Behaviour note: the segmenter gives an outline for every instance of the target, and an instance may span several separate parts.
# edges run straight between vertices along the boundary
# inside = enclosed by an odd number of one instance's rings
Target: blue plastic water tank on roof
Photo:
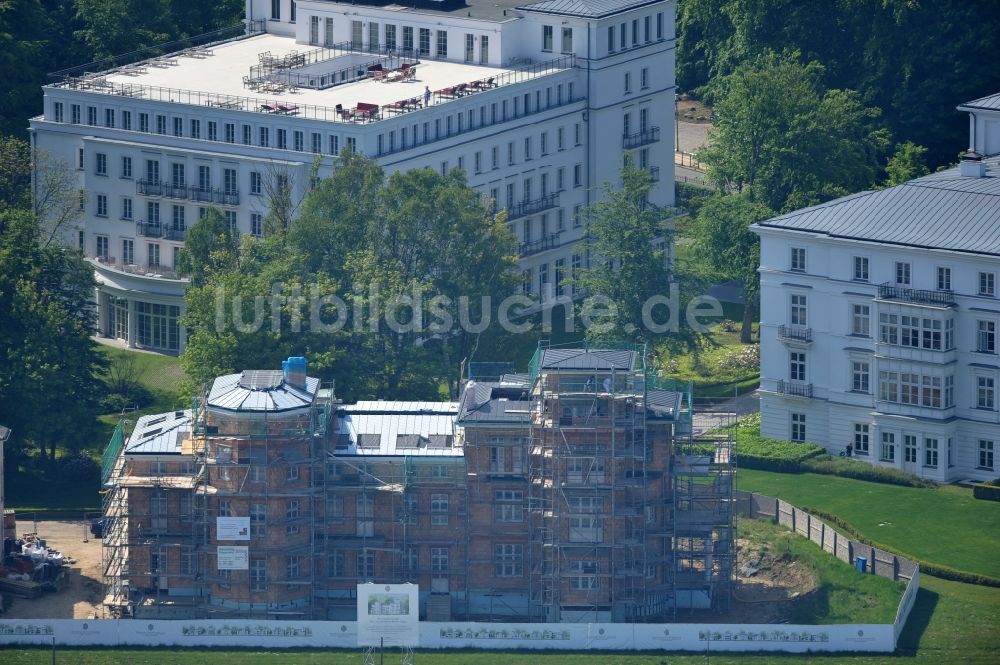
[[[305,357],[289,357],[287,360],[282,362],[282,368],[285,382],[289,385],[300,387],[306,386],[307,366],[307,362]]]

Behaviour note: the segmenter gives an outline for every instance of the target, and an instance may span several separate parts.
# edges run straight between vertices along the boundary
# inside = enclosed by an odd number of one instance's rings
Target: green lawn
[[[842,665],[881,665],[896,662],[907,665],[986,665],[996,663],[1000,645],[1000,631],[996,631],[996,618],[1000,612],[1000,589],[972,586],[924,576],[909,622],[900,639],[900,648],[896,655],[729,655],[714,652],[710,655],[650,653],[630,654],[608,653],[558,653],[554,654],[498,652],[417,652],[414,662],[421,665],[715,665]],[[158,650],[60,650],[56,651],[56,663],[79,665],[236,665],[361,665],[363,659],[360,650],[311,652],[307,651],[234,651],[162,649]],[[7,665],[49,665],[52,661],[51,649],[0,648],[0,661]],[[387,652],[385,662],[391,664],[400,662],[398,652]]]
[[[871,575],[859,575],[852,566],[830,555],[812,541],[794,533],[782,526],[763,520],[742,520],[739,525],[739,537],[748,541],[753,550],[763,551],[776,560],[803,565],[814,573],[818,586],[814,591],[795,600],[791,621],[802,624],[893,623],[905,587],[903,583]]]
[[[740,488],[784,499],[800,507],[809,507],[835,514],[850,524],[866,537],[920,559],[969,572],[1000,577],[1000,503],[973,499],[972,490],[953,486],[944,486],[934,489],[910,488],[817,474],[785,474],[740,468],[738,479]]]

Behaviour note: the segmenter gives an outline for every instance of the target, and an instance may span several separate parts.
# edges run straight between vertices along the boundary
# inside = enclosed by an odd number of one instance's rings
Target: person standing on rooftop
[[[429,106],[431,97],[431,92],[429,88],[429,86],[425,86],[424,97],[424,106]]]

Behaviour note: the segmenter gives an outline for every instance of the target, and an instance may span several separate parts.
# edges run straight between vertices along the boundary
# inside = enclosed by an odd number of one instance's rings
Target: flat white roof
[[[294,42],[294,38],[270,34],[261,34],[207,47],[212,54],[194,57],[183,52],[142,63],[142,71],[125,67],[105,73],[103,77],[118,89],[122,86],[147,86],[253,99],[262,102],[280,102],[287,105],[354,108],[360,103],[383,105],[418,97],[422,102],[425,86],[435,91],[492,77],[497,78],[518,70],[437,60],[419,60],[414,80],[385,82],[369,79],[339,84],[322,90],[304,88],[278,93],[259,92],[244,86],[243,78],[250,75],[251,67],[259,65],[259,54],[270,52],[272,57],[280,58],[293,53],[303,54],[319,47]],[[171,95],[161,91],[156,94],[145,92],[136,96],[162,101],[198,103],[185,94]],[[355,53],[341,60],[353,62],[379,59],[379,55]],[[554,71],[550,70],[537,72],[518,71],[517,81],[528,80]],[[325,62],[330,71],[341,69],[336,60]],[[260,110],[253,104],[248,104],[241,110]],[[173,63],[167,66],[153,66],[158,61]],[[414,62],[416,58],[406,58],[405,62]],[[308,117],[316,117],[311,113],[303,113]]]

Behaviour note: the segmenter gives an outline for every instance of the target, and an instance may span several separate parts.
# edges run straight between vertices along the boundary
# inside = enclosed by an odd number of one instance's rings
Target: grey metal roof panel
[[[185,410],[140,416],[124,448],[126,454],[157,455],[181,453],[181,439],[191,430],[192,414],[191,410]]]
[[[526,384],[521,384],[498,382],[484,382],[468,381],[464,389],[457,416],[459,422],[491,422],[528,423],[530,404],[526,391]],[[520,399],[522,392],[525,399]]]
[[[457,402],[406,401],[378,400],[369,400],[367,401],[360,401],[354,404],[338,406],[338,410],[354,413],[370,412],[375,413],[407,413],[418,414],[427,412],[436,413],[456,413],[459,406]]]
[[[210,408],[247,412],[275,412],[292,410],[310,406],[315,399],[320,383],[319,378],[307,377],[305,388],[290,385],[283,380],[278,381],[270,371],[250,370],[242,373],[227,375],[216,378],[209,393],[207,404]]]
[[[341,414],[339,421],[339,434],[346,436],[350,442],[347,451],[338,451],[338,454],[379,455],[389,456],[406,455],[459,456],[463,454],[462,448],[454,445],[459,431],[454,422],[453,414],[448,412],[352,412],[348,411]],[[428,444],[431,436],[452,436],[452,447],[432,447]],[[411,434],[420,437],[422,445],[415,448],[411,446],[398,446],[401,436],[405,438]],[[358,442],[363,435],[378,436],[378,447],[359,447]]]
[[[644,6],[658,3],[663,0],[541,0],[543,1],[517,6],[518,10],[524,11],[592,18],[601,18]]]
[[[542,369],[591,370],[631,370],[635,368],[637,357],[636,352],[625,350],[591,349],[544,349],[539,366]]]
[[[672,419],[676,419],[680,411],[682,404],[682,393],[668,390],[649,390],[646,396],[646,408],[658,416]]]
[[[1000,110],[1000,93],[996,93],[965,103],[964,103],[957,107],[959,110],[972,109]]]
[[[785,214],[759,223],[758,227],[779,228],[824,234],[833,237],[935,249],[1000,256],[1000,158],[985,159],[987,174],[981,178],[959,176],[958,167],[925,176],[903,184],[881,190],[863,192]]]

